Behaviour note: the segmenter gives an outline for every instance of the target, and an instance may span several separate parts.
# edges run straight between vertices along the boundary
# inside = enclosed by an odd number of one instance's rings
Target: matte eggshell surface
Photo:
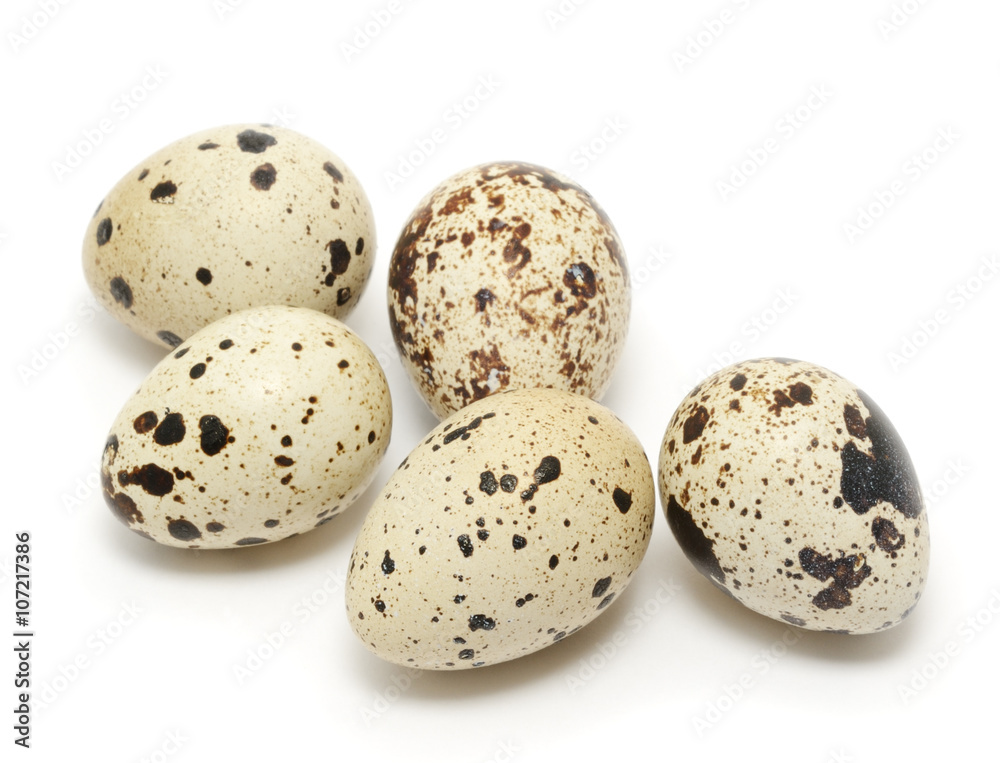
[[[620,240],[604,210],[579,185],[540,166],[520,163],[495,163],[473,167],[446,180],[421,201],[400,235],[390,265],[388,300],[392,332],[410,379],[439,419],[472,402],[500,390],[529,387],[553,387],[599,399],[607,388],[624,345],[629,319],[631,293],[627,264]]]
[[[650,465],[637,438],[611,411],[582,396],[549,389],[508,391],[471,404],[436,427],[407,457],[385,487],[364,521],[352,554],[347,582],[346,603],[350,624],[366,646],[385,660],[410,667],[449,670],[491,665],[534,652],[563,639],[593,620],[624,590],[647,550],[655,509],[655,487]]]
[[[203,328],[158,364],[119,413],[111,429],[101,460],[105,499],[115,516],[133,531],[158,542],[177,547],[209,549],[237,547],[276,541],[320,526],[348,507],[371,481],[390,441],[392,415],[389,390],[378,362],[356,334],[334,318],[309,309],[272,306],[237,313]]]
[[[146,339],[172,347],[212,321],[245,308],[269,304],[310,307],[343,320],[358,302],[372,267],[376,242],[372,211],[361,185],[341,159],[313,140],[288,129],[269,125],[232,125],[210,129],[179,140],[148,157],[121,179],[101,202],[86,230],[83,247],[84,272],[92,292],[114,316]]]
[[[811,363],[781,359],[760,359],[734,364],[703,381],[678,407],[664,435],[659,462],[660,496],[670,527],[689,560],[718,587],[748,607],[764,615],[808,629],[860,634],[888,629],[902,621],[916,605],[925,584],[929,557],[929,535],[922,497],[911,460],[896,430],[871,398],[839,375]]]

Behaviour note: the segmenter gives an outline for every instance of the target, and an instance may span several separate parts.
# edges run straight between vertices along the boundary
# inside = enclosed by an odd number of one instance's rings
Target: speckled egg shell
[[[807,629],[862,634],[888,629],[902,621],[916,605],[925,583],[929,556],[929,536],[921,492],[909,455],[893,425],[870,397],[834,372],[806,362],[773,358],[747,361],[723,369],[695,388],[678,407],[665,433],[659,459],[659,494],[671,529],[687,557],[715,585],[755,612]]]
[[[151,155],[120,180],[97,208],[84,236],[83,253],[84,274],[93,293],[115,317],[148,340],[172,347],[212,321],[242,309],[269,304],[309,307],[342,319],[356,306],[370,273],[376,245],[372,210],[360,183],[341,160],[318,143],[289,129],[268,125],[237,125],[214,128],[182,139]]]
[[[440,419],[473,401],[508,388],[552,387],[600,399],[608,386],[627,334],[631,295],[627,263],[619,237],[602,207],[579,185],[544,168],[522,162],[480,165],[449,178],[422,200],[401,233],[390,264],[388,300],[392,333],[412,382]]]
[[[440,424],[407,457],[385,487],[364,522],[351,557],[346,594],[348,618],[361,641],[380,658],[408,667],[447,670],[491,665],[531,653],[564,639],[594,619],[625,589],[647,550],[655,509],[655,488],[651,467],[636,436],[611,411],[582,396],[549,389],[507,391],[472,404]]]
[[[118,415],[112,427],[101,459],[105,500],[116,517],[137,534],[170,546],[207,549],[239,547],[276,541],[321,526],[350,505],[369,484],[387,448],[391,434],[392,412],[389,390],[380,365],[358,336],[336,319],[309,309],[273,306],[247,310],[222,319],[199,331],[158,364]]]

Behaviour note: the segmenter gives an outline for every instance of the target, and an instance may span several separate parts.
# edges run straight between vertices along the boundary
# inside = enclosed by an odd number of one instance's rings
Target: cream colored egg
[[[386,661],[417,668],[448,670],[483,666],[510,660],[554,644],[591,622],[626,588],[647,550],[655,509],[655,488],[650,465],[636,436],[611,411],[585,397],[551,389],[508,391],[471,404],[442,422],[407,457],[389,481],[364,521],[351,557],[346,594],[347,613],[354,631],[368,648]]]
[[[148,157],[122,178],[101,202],[88,226],[83,243],[83,263],[86,279],[97,299],[117,318],[146,339],[172,347],[212,321],[245,308],[270,304],[309,307],[342,319],[354,308],[366,284],[373,262],[376,243],[372,209],[358,180],[340,158],[315,141],[289,129],[270,125],[229,125],[208,130],[183,138]]]
[[[907,449],[887,417],[869,396],[837,374],[807,362],[772,358],[742,362],[721,370],[696,387],[678,407],[664,435],[659,462],[659,485],[662,505],[674,535],[688,558],[712,583],[755,612],[804,628],[858,634],[880,631],[900,623],[914,608],[924,588],[929,561],[929,538],[921,491]]]
[[[388,300],[392,333],[411,380],[439,419],[494,392],[523,387],[552,387],[600,399],[608,386],[625,342],[629,319],[631,294],[627,263],[620,239],[607,215],[583,187],[542,167],[521,163],[494,163],[473,167],[444,181],[421,201],[401,232],[390,264]]]
[[[369,484],[387,448],[391,434],[392,412],[389,390],[379,363],[357,335],[336,319],[310,309],[270,306],[240,312],[206,326],[161,361],[121,410],[113,424],[101,459],[105,500],[118,519],[140,535],[170,546],[207,549],[238,547],[276,541],[320,526],[348,507]]]

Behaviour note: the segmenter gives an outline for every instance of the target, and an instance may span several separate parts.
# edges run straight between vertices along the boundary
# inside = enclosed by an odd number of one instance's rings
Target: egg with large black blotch
[[[580,395],[549,389],[526,389],[499,393],[465,407],[437,426],[404,460],[374,503],[361,528],[352,553],[345,593],[348,619],[362,643],[379,657],[402,666],[438,670],[457,670],[501,663],[556,644],[610,609],[628,585],[646,552],[655,512],[655,487],[651,467],[636,436],[610,410]]]
[[[213,128],[182,138],[147,157],[121,178],[102,200],[87,227],[83,243],[83,272],[94,295],[114,317],[147,340],[172,348],[209,323],[243,309],[270,304],[308,307],[344,320],[362,295],[373,265],[376,242],[372,210],[359,180],[339,157],[314,140],[295,131],[274,125],[240,124]]]
[[[389,389],[380,365],[359,337],[341,322],[325,314],[303,308],[270,306],[237,313],[207,326],[162,360],[118,413],[108,436],[101,461],[104,497],[113,514],[128,528],[147,538],[170,546],[204,549],[237,548],[280,540],[319,527],[350,506],[371,481],[391,439],[392,409]]]
[[[927,519],[915,470],[899,434],[875,402],[853,384],[829,370],[808,362],[766,357],[734,364],[705,379],[681,402],[664,434],[659,460],[660,500],[673,533],[691,563],[717,587],[757,613],[807,629],[862,634],[885,630],[898,624],[912,611],[923,591],[928,570],[929,542]]]

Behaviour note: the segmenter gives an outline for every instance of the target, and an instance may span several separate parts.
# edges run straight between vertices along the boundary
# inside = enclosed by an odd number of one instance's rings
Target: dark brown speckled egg
[[[476,166],[444,181],[421,201],[400,234],[390,265],[388,299],[391,329],[410,379],[439,419],[474,401],[501,390],[532,387],[550,387],[601,399],[624,347],[629,322],[631,291],[627,263],[621,241],[606,213],[588,192],[569,179],[537,165],[504,162]]]

